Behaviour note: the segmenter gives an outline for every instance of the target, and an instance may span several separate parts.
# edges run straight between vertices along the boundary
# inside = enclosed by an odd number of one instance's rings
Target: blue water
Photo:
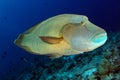
[[[54,16],[58,14],[69,13],[76,14],[80,14],[88,16],[90,21],[99,26],[103,28],[108,32],[120,31],[120,4],[119,0],[0,0],[0,80],[4,80],[4,77],[10,75],[8,74],[14,72],[18,72],[20,71],[27,65],[31,66],[35,64],[34,63],[38,61],[44,64],[45,60],[46,62],[46,57],[44,58],[40,56],[30,54],[13,44],[14,39],[21,33],[23,32],[32,26],[50,17]]]

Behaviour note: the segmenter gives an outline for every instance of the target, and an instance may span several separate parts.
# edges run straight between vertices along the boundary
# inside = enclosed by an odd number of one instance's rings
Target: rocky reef
[[[108,40],[105,45],[93,51],[84,53],[82,54],[77,55],[65,56],[62,57],[57,59],[53,59],[48,63],[41,66],[40,63],[37,63],[34,67],[29,70],[23,70],[20,74],[19,72],[19,76],[15,77],[16,79],[14,80],[120,80],[120,34],[119,32],[115,32],[113,33],[109,33],[108,36]]]

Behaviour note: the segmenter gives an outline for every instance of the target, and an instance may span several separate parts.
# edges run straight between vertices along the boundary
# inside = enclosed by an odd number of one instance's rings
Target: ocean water
[[[29,28],[42,21],[48,18],[56,15],[61,14],[67,13],[84,15],[88,16],[89,20],[95,24],[106,30],[108,33],[111,32],[120,32],[120,1],[118,0],[0,0],[0,80],[12,80],[8,78],[12,76],[10,75],[14,75],[21,74],[19,73],[25,69],[23,68],[28,68],[29,70],[31,69],[38,63],[42,66],[46,63],[52,60],[50,58],[49,60],[46,56],[34,55],[30,54],[22,49],[16,46],[13,42],[17,37],[19,34],[23,32]],[[13,76],[13,80],[17,80],[16,77]]]

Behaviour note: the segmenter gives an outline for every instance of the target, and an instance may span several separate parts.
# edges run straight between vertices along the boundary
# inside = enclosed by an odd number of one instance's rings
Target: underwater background
[[[76,76],[80,79],[72,78],[74,77],[71,76],[76,74],[72,73],[71,69],[76,68],[75,70],[77,71],[76,66],[80,65],[80,68],[88,63],[89,58],[98,56],[96,58],[102,61],[98,67],[102,67],[100,66],[103,65],[104,61],[108,64],[103,67],[106,67],[110,65],[117,65],[112,69],[115,71],[107,71],[102,69],[103,71],[104,72],[100,72],[99,77],[99,79],[97,75],[97,80],[112,80],[112,79],[114,75],[116,79],[113,80],[120,80],[120,77],[116,74],[120,74],[120,44],[119,42],[120,38],[120,1],[118,0],[0,0],[0,80],[86,80],[86,76],[83,77],[85,78],[79,78],[81,76],[77,75]],[[73,58],[72,59],[68,57],[62,58],[56,60],[52,60],[45,56],[31,54],[16,46],[13,42],[17,37],[18,35],[34,25],[48,18],[59,14],[63,14],[64,13],[68,13],[84,15],[88,16],[89,20],[95,24],[106,30],[110,37],[107,44],[106,45],[92,52],[88,55],[87,53],[83,54],[77,55]],[[61,77],[56,75],[54,66],[57,67],[58,74],[62,74],[65,70],[67,72],[71,74],[68,79],[63,74],[62,79],[60,79]],[[104,75],[108,73],[112,75],[112,78],[107,78],[102,77],[100,76]],[[76,63],[79,62],[79,61],[78,57],[79,58],[84,61],[87,61],[82,64]],[[114,59],[115,58],[116,62],[117,63],[109,64],[111,60],[109,59]],[[105,55],[106,57],[105,53],[110,53],[107,55],[107,59],[103,60],[103,56]],[[54,77],[46,78],[49,76],[54,73]],[[66,64],[71,68],[67,69],[66,68],[65,63]],[[115,75],[111,74],[115,72],[116,70],[117,72]],[[90,62],[93,66],[92,62],[95,63],[97,62],[92,61]],[[90,73],[90,71],[86,71],[86,73]],[[41,74],[41,72],[44,72],[44,75]],[[55,66],[57,62],[59,65]],[[93,78],[89,78],[89,79],[94,80]],[[46,70],[48,72],[46,72],[42,70]],[[66,76],[67,74],[68,73],[64,73]],[[49,75],[46,73],[49,72]],[[81,56],[81,58],[79,57],[77,56]],[[50,72],[50,70],[52,71],[54,72]],[[113,53],[110,52],[113,51]],[[112,43],[112,48],[111,46]],[[116,58],[117,55],[117,59]]]

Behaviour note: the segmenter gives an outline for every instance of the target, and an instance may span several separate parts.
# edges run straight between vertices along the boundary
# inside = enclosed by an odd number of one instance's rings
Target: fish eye
[[[85,26],[85,22],[81,21],[80,25],[81,24],[83,26]]]

